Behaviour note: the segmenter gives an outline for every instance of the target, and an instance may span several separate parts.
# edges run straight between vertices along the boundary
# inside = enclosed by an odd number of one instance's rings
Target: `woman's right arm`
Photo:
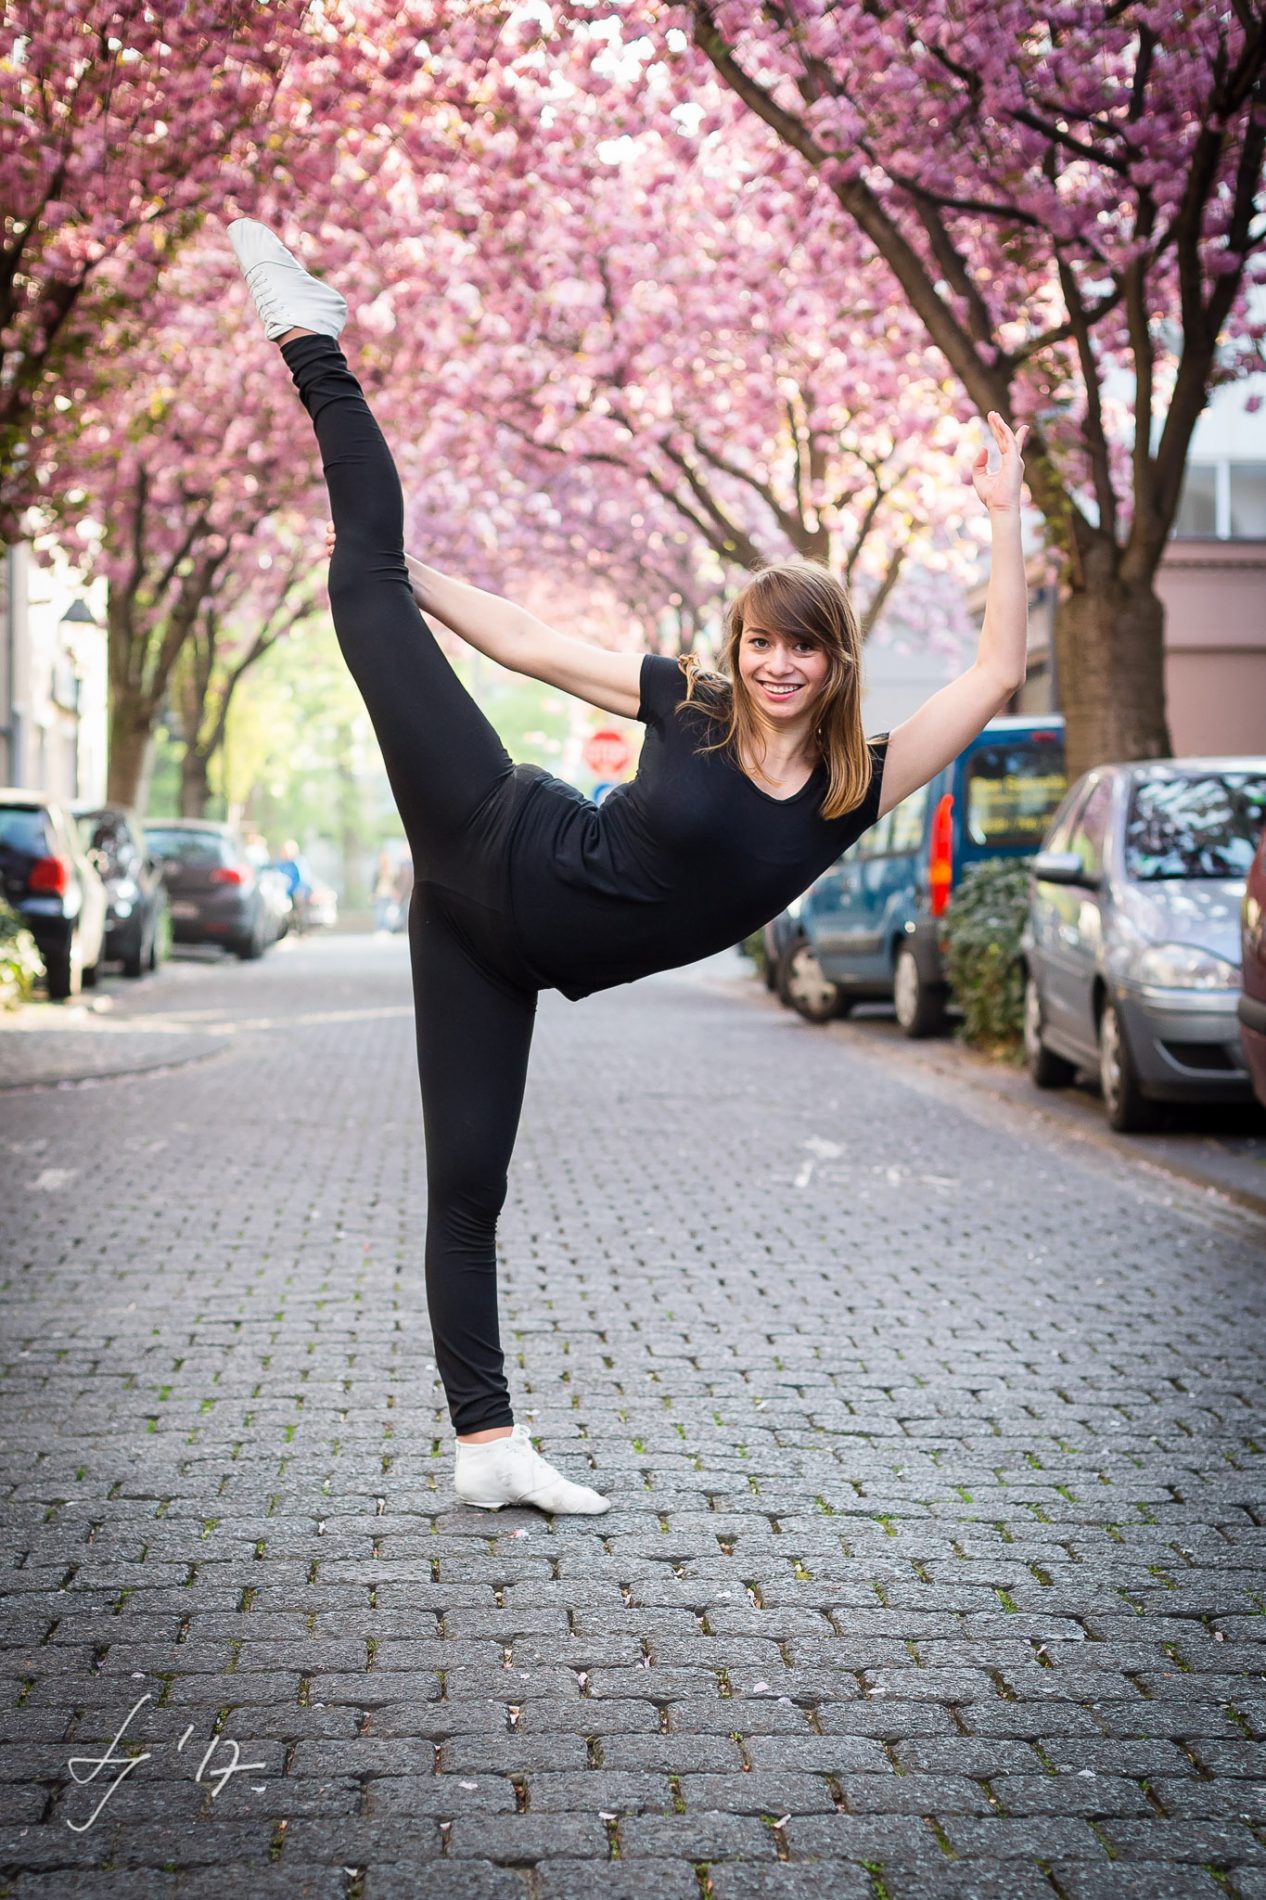
[[[631,719],[637,716],[640,704],[641,652],[616,652],[558,632],[531,613],[500,596],[445,575],[413,557],[405,555],[414,597],[419,608],[502,666],[553,686],[602,710]],[[334,538],[332,524],[327,529],[327,552],[333,552]]]
[[[563,691],[603,711],[631,719],[637,717],[641,701],[641,652],[615,652],[557,631],[526,610],[490,593],[443,575],[411,557],[406,558],[418,605],[486,654],[512,670]]]
[[[519,658],[527,624],[534,618],[505,598],[445,575],[411,556],[405,556],[415,600],[422,611],[436,619],[493,660],[515,670],[521,670]]]

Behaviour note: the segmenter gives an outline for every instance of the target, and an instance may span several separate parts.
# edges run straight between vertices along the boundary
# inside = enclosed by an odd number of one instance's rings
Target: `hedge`
[[[44,965],[34,939],[16,911],[0,898],[0,1008],[13,1009],[29,998],[36,982],[44,976]]]
[[[988,860],[968,867],[956,888],[944,921],[947,973],[952,997],[963,1013],[962,1039],[994,1055],[1017,1060],[1023,1055],[1023,983],[1020,942],[1029,907],[1031,857]]]

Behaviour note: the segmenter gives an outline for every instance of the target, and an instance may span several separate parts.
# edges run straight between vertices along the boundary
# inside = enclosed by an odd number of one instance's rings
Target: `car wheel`
[[[841,1012],[840,987],[824,975],[811,945],[803,938],[790,947],[781,960],[779,979],[779,994],[782,1001],[810,1023],[823,1024]]]
[[[946,1025],[946,1013],[943,992],[925,982],[914,954],[907,945],[898,950],[894,970],[893,998],[898,1024],[909,1038],[925,1038],[942,1033]]]
[[[138,928],[135,949],[128,952],[122,959],[123,977],[134,980],[140,979],[149,965],[152,954],[152,942],[148,953],[143,929]]]
[[[50,1000],[59,1001],[67,1000],[79,993],[82,980],[82,970],[77,939],[73,939],[65,950],[48,953],[45,959],[46,979]]]
[[[250,936],[240,942],[236,947],[236,953],[240,960],[257,960],[264,955],[265,941],[258,921],[253,928]]]
[[[1115,1131],[1123,1133],[1140,1133],[1154,1127],[1158,1119],[1157,1105],[1143,1095],[1116,1006],[1110,999],[1104,1004],[1099,1027],[1099,1076],[1108,1122]]]
[[[1035,978],[1030,972],[1025,983],[1023,1030],[1026,1064],[1031,1082],[1040,1089],[1064,1088],[1073,1082],[1076,1072],[1075,1064],[1051,1051],[1042,1040],[1042,1012],[1040,992]]]

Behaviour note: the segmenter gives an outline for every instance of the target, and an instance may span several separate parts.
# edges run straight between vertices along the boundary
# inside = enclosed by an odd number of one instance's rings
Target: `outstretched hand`
[[[1000,459],[997,468],[989,470],[989,445],[981,448],[972,466],[972,478],[976,493],[991,512],[1019,512],[1024,465],[1020,455],[1030,427],[1023,425],[1015,433],[996,411],[990,411],[987,418]]]

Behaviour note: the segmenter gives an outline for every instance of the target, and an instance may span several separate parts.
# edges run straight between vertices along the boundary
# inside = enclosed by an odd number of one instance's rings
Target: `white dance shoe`
[[[252,219],[239,219],[228,225],[228,235],[270,341],[296,327],[337,339],[349,315],[346,301],[335,288],[313,277],[267,227]]]
[[[568,1481],[534,1449],[526,1425],[516,1423],[511,1436],[474,1444],[457,1443],[455,1483],[459,1501],[480,1509],[496,1510],[507,1506],[528,1505],[553,1514],[601,1514],[610,1509],[611,1501],[591,1488]]]

